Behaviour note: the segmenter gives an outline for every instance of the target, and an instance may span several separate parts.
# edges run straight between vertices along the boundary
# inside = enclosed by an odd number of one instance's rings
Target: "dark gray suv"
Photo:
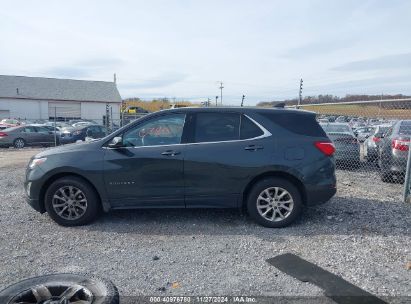
[[[90,142],[65,146],[43,151],[31,159],[27,169],[25,187],[29,204],[39,212],[47,212],[59,224],[69,226],[86,224],[95,219],[100,210],[139,208],[244,208],[255,221],[267,227],[281,227],[289,225],[299,216],[303,207],[328,201],[336,193],[336,182],[333,155],[335,148],[315,119],[315,113],[297,110],[246,108],[182,108],[157,112],[146,116],[102,139]]]

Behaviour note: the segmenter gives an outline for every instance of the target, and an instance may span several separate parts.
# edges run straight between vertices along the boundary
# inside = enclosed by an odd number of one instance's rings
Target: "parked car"
[[[62,144],[73,143],[80,141],[85,141],[87,137],[96,139],[105,137],[107,135],[107,131],[105,127],[100,125],[85,125],[87,126],[73,127],[65,128],[61,130],[60,136],[60,140]]]
[[[334,143],[336,151],[335,152],[335,157],[337,164],[343,167],[357,167],[360,163],[360,145],[349,124],[345,123],[329,123],[327,124],[321,124],[321,126],[332,141]]]
[[[63,122],[56,122],[50,121],[43,124],[46,126],[53,126],[51,127],[55,126],[60,129],[60,130],[64,128],[70,127],[72,126],[67,123]]]
[[[0,124],[5,125],[9,125],[11,127],[20,125],[20,124],[19,120],[15,119],[2,119],[0,122]]]
[[[19,126],[20,124],[20,122],[18,120],[14,119],[2,119],[0,122],[0,130],[3,130],[12,127]]]
[[[77,122],[71,125],[75,128],[86,126],[94,125],[97,124],[89,121],[79,121],[81,122]]]
[[[135,106],[128,106],[124,111],[123,113],[126,114],[135,114],[144,113],[146,114],[151,112],[141,107]]]
[[[23,148],[30,145],[40,145],[49,146],[54,145],[55,141],[54,138],[54,134],[43,127],[24,125],[25,126],[20,126],[8,128],[0,131],[0,146],[4,147],[8,147],[13,146],[16,148]]]
[[[365,141],[374,131],[375,129],[375,127],[369,126],[367,127],[363,127],[357,128],[354,130],[353,131],[354,134],[357,138],[360,143]]]
[[[349,121],[347,117],[345,116],[338,116],[335,120],[336,123],[345,123]]]
[[[368,162],[372,162],[378,160],[379,150],[378,152],[378,147],[381,140],[384,134],[392,125],[393,124],[384,124],[376,126],[373,132],[364,142],[364,155]]]
[[[71,126],[75,125],[73,124],[88,122],[86,123],[95,124],[99,124],[95,121],[86,119],[76,119],[72,120],[69,120],[67,123]]]
[[[400,120],[387,130],[383,136],[379,145],[379,160],[380,174],[382,181],[402,181],[405,175],[411,136],[411,120]]]
[[[29,204],[39,212],[47,212],[57,223],[67,226],[87,224],[96,218],[100,209],[104,210],[132,208],[246,208],[253,219],[262,225],[269,227],[284,227],[296,220],[304,207],[328,201],[336,193],[336,183],[333,154],[334,146],[316,121],[314,113],[288,109],[222,108],[183,108],[156,112],[143,117],[100,140],[46,150],[38,154],[30,160],[26,175],[25,187]]]

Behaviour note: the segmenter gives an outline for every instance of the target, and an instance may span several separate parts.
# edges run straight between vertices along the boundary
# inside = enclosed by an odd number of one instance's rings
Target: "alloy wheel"
[[[69,284],[58,284],[58,282],[47,285],[38,285],[33,287],[18,294],[11,300],[10,304],[22,304],[20,303],[29,304],[91,304],[93,301],[93,295],[91,291],[85,287],[77,284],[67,285]]]
[[[258,213],[265,219],[270,221],[277,222],[281,221],[288,217],[292,212],[294,207],[294,203],[293,199],[291,195],[286,189],[279,187],[270,187],[262,191],[259,195],[256,202],[257,206]]]
[[[25,145],[25,143],[23,139],[16,139],[15,143],[15,147],[18,148],[23,148]]]
[[[56,191],[53,196],[52,201],[52,206],[57,215],[62,218],[68,220],[77,220],[83,216],[87,209],[87,199],[83,191],[76,187],[72,186],[63,186]]]

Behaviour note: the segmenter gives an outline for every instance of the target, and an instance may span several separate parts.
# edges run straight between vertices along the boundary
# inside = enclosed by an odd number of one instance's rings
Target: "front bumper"
[[[41,200],[41,190],[44,183],[43,179],[44,175],[43,171],[37,167],[36,169],[32,170],[28,168],[26,171],[26,178],[24,184],[24,188],[27,202],[32,208],[41,213],[45,212],[44,206]]]
[[[38,199],[34,199],[27,196],[26,197],[26,202],[35,210],[41,213],[44,213],[45,211],[44,207],[41,205],[39,200]]]

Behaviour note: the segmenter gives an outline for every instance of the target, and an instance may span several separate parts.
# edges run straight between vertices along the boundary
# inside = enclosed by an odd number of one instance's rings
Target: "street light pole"
[[[220,102],[222,106],[223,103],[223,92],[222,94],[223,90],[224,86],[223,87],[223,83],[221,80],[220,84],[220,88],[219,86],[220,90],[220,97],[221,95]]]

